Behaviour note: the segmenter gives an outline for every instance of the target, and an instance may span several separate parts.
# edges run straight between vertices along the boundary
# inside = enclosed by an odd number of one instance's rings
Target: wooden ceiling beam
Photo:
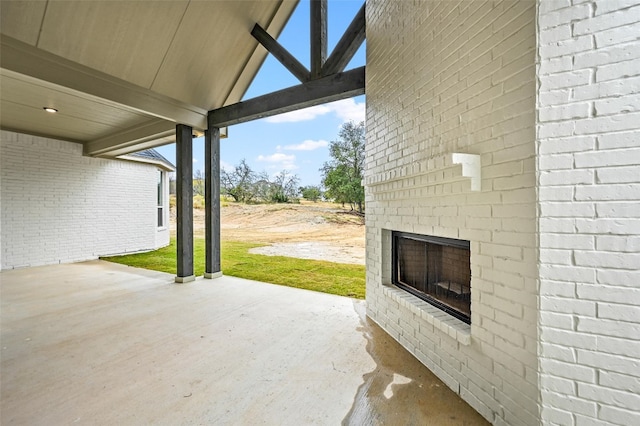
[[[311,0],[310,5],[310,38],[311,50],[310,54],[311,60],[311,79],[322,77],[322,68],[326,60],[327,56],[327,0]]]
[[[317,105],[365,94],[365,66],[355,69],[310,81],[302,84],[210,111],[208,115],[208,122],[209,128],[229,126]]]
[[[334,74],[338,72],[342,72],[351,60],[364,41],[366,36],[365,25],[365,3],[356,15],[335,47],[333,51],[322,67],[322,76]]]
[[[301,82],[303,83],[309,80],[309,72],[305,66],[303,65],[290,53],[272,37],[258,24],[256,23],[253,28],[251,35],[270,53],[284,66]]]

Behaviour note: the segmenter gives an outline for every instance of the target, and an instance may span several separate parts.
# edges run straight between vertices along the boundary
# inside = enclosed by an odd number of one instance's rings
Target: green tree
[[[298,176],[290,174],[286,169],[277,174],[270,183],[269,194],[269,201],[276,203],[286,203],[292,201],[297,198],[298,192],[297,187],[299,180]]]
[[[299,191],[304,199],[315,202],[319,200],[322,195],[322,193],[319,187],[317,186],[304,186],[306,187],[301,187],[300,186]]]
[[[362,214],[364,210],[364,189],[362,185],[364,170],[365,131],[364,122],[357,123],[349,122],[342,125],[339,134],[339,140],[330,142],[330,152],[331,160],[325,163],[320,170],[323,175],[323,184],[326,189],[325,195],[337,202],[350,204],[352,210],[356,210]]]

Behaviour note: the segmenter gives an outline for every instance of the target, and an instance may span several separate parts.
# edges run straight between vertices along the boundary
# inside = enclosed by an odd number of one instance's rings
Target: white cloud
[[[198,161],[198,159],[194,158],[193,158],[192,162],[195,163],[199,162]]]
[[[366,112],[365,103],[357,103],[353,98],[349,98],[331,103],[329,105],[339,118],[345,122],[352,121],[356,123],[356,124],[362,121],[365,121]]]
[[[353,98],[349,98],[327,104],[315,106],[267,118],[266,121],[272,123],[279,123],[294,122],[309,121],[326,114],[333,113],[339,118],[345,122],[351,121],[358,123],[365,120],[365,103],[357,103]]]
[[[266,118],[266,121],[272,123],[279,123],[294,122],[309,121],[314,119],[319,116],[324,115],[331,112],[331,108],[326,105],[320,105],[311,107],[274,116]]]
[[[295,163],[296,155],[290,155],[278,152],[270,155],[260,155],[256,158],[258,162],[263,162],[268,163],[268,169],[287,170],[293,170],[299,168]]]
[[[303,151],[311,151],[328,146],[328,142],[324,140],[316,140],[318,141],[310,140],[306,140],[301,143],[292,145],[287,145],[283,147],[284,150]],[[279,151],[280,146],[276,147]]]
[[[230,172],[234,170],[235,168],[234,166],[222,160],[221,159],[220,164],[221,170],[226,170],[224,171]]]

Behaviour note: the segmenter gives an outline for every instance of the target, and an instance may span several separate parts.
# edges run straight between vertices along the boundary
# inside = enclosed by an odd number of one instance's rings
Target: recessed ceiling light
[[[53,113],[57,113],[58,111],[57,109],[49,107],[43,107],[43,108],[46,112]]]

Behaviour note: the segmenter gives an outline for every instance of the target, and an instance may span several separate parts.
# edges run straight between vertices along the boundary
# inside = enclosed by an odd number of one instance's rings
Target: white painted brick
[[[552,186],[558,185],[563,186],[567,185],[588,184],[594,183],[595,179],[595,172],[591,170],[556,170],[552,171],[544,171],[540,173],[539,181],[541,185]]]
[[[577,217],[583,217],[590,218],[595,217],[595,206],[591,203],[573,203],[569,204],[565,203],[552,203],[548,202],[541,206],[541,214],[546,217],[568,217],[572,218]]]
[[[599,415],[602,420],[610,422],[614,424],[625,425],[629,425],[640,424],[640,412],[638,412],[637,407],[631,410],[627,410],[606,405],[601,407],[599,411]]]
[[[617,326],[622,328],[618,334],[620,336],[598,336],[597,349],[602,353],[614,354],[616,355],[633,358],[640,352],[640,334],[637,329],[636,330],[632,324],[625,323]],[[603,334],[607,332],[601,324],[597,326],[592,322],[590,325],[598,327],[595,332],[599,331]]]
[[[634,113],[623,114],[611,116],[598,117],[580,120],[576,120],[574,131],[576,135],[593,134],[608,132],[625,131],[623,130],[635,129],[640,118],[640,113]]]
[[[557,296],[567,298],[573,298],[575,295],[575,284],[568,282],[546,280],[541,286],[540,291],[540,296]],[[558,312],[547,311],[539,313],[540,319],[545,315],[558,315]],[[557,299],[544,298],[545,303],[554,303]],[[565,303],[561,298],[559,303]],[[591,309],[595,309],[595,305]],[[574,311],[570,311],[570,313],[574,313]]]
[[[581,299],[602,302],[607,302],[625,304],[640,304],[640,289],[632,289],[632,288],[596,286],[587,284],[583,285],[578,283],[577,288],[577,294]]]
[[[597,170],[597,182],[602,183],[637,183],[640,179],[640,167],[636,166],[631,167],[602,168]]]
[[[592,71],[587,69],[582,70],[570,71],[551,75],[541,81],[540,91],[546,91],[578,86],[589,84],[592,78]],[[549,121],[549,119],[543,119],[543,121]]]
[[[577,414],[574,414],[574,422],[576,426],[602,426],[602,421],[593,417],[580,414],[575,413]]]
[[[615,11],[611,13],[598,15],[590,19],[581,20],[573,25],[573,31],[574,35],[582,35],[596,33],[611,28],[622,26],[640,21],[640,7],[633,7],[625,10]]]
[[[82,145],[73,143],[2,131],[0,135],[0,172],[3,176],[1,190],[4,201],[11,201],[11,208],[2,209],[2,268],[9,268],[95,259],[99,256],[152,249],[169,244],[169,230],[159,231],[156,227],[157,210],[156,201],[157,168],[140,163],[82,157]],[[168,188],[165,196],[168,201]]]
[[[609,219],[605,218],[601,219],[587,219],[577,218],[575,221],[575,228],[578,233],[591,234],[600,234],[623,235],[636,234],[640,233],[640,224],[637,220],[625,219]]]
[[[573,69],[573,65],[572,58],[567,56],[560,56],[562,57],[551,58],[540,63],[538,72],[542,74],[552,74],[562,72],[569,71]],[[569,95],[571,93],[568,91],[565,92]]]
[[[571,251],[565,250],[553,250],[549,249],[540,253],[540,261],[544,263],[550,263],[558,265],[573,265],[573,255]]]
[[[570,154],[560,154],[558,155],[547,155],[539,157],[538,162],[538,166],[539,170],[561,170],[572,169],[574,164],[574,157]]]
[[[545,233],[539,237],[540,239],[540,246],[544,248],[559,249],[585,249],[587,250],[596,248],[595,242],[597,237],[589,235],[565,235]]]
[[[574,61],[574,69],[581,70],[584,68],[590,68],[602,65],[607,65],[613,62],[620,62],[638,59],[640,55],[637,51],[638,43],[627,43],[620,46],[617,45],[576,54]]]
[[[539,37],[539,41],[541,45],[545,45],[555,43],[560,40],[567,40],[572,38],[572,30],[570,24],[563,24],[551,28],[546,31],[542,32]],[[545,2],[542,4],[548,3],[552,3],[550,2]]]
[[[636,184],[598,184],[600,185],[580,186],[576,187],[575,200],[580,201],[609,201],[640,200],[640,185]]]
[[[544,359],[540,361],[540,367],[542,374],[547,374],[554,377],[581,381],[579,382],[596,383],[596,373],[595,369],[574,364],[552,360]]]
[[[576,118],[586,118],[590,116],[592,108],[589,103],[584,102],[580,103],[572,104],[555,107],[543,108],[539,110],[539,117],[540,121],[555,121]]]
[[[568,267],[560,265],[540,265],[540,278],[544,278],[553,281],[583,282],[587,283],[591,283],[595,282],[595,271],[591,268],[586,268]],[[562,312],[561,310],[556,312]]]
[[[599,384],[602,386],[614,389],[624,390],[631,393],[640,394],[640,378],[637,376],[630,376],[612,372],[604,371],[599,371]]]
[[[638,147],[638,136],[636,131],[631,132],[616,133],[599,135],[598,136],[598,147],[601,149],[630,148],[634,148]]]
[[[584,383],[578,383],[578,396],[585,399],[629,410],[633,410],[640,406],[640,396],[634,394],[629,392],[619,391],[605,388]]]
[[[569,218],[540,218],[539,223],[540,233],[573,233],[575,230],[576,219],[571,217]]]
[[[598,303],[598,318],[610,319],[618,321],[635,322],[640,316],[640,307],[627,305],[606,303]]]
[[[597,217],[604,218],[634,218],[638,216],[638,204],[632,201],[630,202],[614,202],[600,203],[596,205],[596,213]]]
[[[630,95],[618,98],[609,98],[595,101],[594,104],[596,112],[598,116],[616,114],[620,114],[632,112],[640,110],[640,94],[636,94],[634,95]]]
[[[626,94],[637,93],[636,79],[630,78],[640,74],[640,70],[638,66],[640,59],[633,59],[627,61],[598,66],[596,69],[596,82],[609,82],[609,84],[600,86],[603,88],[603,95],[611,96],[616,94],[621,95]],[[628,83],[621,86],[620,83]]]
[[[589,36],[583,36],[561,41],[543,46],[538,49],[545,58],[550,58],[561,57],[567,55],[576,54],[582,52],[587,52],[594,48],[594,40]],[[561,86],[565,88],[569,86]]]
[[[576,329],[577,331],[599,335],[597,348],[603,352],[620,354],[620,351],[606,350],[606,338],[601,336],[604,335],[625,339],[624,341],[615,343],[622,346],[625,350],[629,351],[635,344],[636,348],[638,342],[629,342],[629,340],[640,340],[640,332],[633,323],[627,323],[611,321],[600,318],[579,317]]]
[[[636,22],[632,22],[632,23],[618,27],[612,28],[612,29],[596,33],[595,36],[597,46],[602,47],[608,46],[630,41],[637,41],[637,36],[640,31],[640,23]]]
[[[616,270],[610,269],[612,270],[597,270],[597,282],[601,284],[605,284],[610,285],[621,287],[634,287],[640,278],[640,271]]]
[[[575,167],[580,168],[602,167],[621,166],[635,166],[640,163],[640,148],[632,148],[634,149],[586,152],[577,153],[574,157],[575,161]]]
[[[560,90],[556,90],[544,92],[545,91],[539,91],[538,96],[539,103],[542,105],[559,105],[570,102],[572,98],[572,91],[569,89],[562,89]],[[572,63],[567,69],[563,69],[562,71],[572,70]]]
[[[551,405],[559,409],[565,410],[577,414],[584,414],[595,419],[598,408],[597,404],[592,401],[588,401],[575,397],[571,397],[566,395],[558,394],[546,391],[542,391],[542,398],[550,401],[550,405]],[[566,368],[572,368],[567,365]]]
[[[637,72],[637,68],[633,67],[635,61],[628,61],[618,64],[599,67],[596,72],[596,79],[597,83],[584,86],[575,87],[572,91],[572,101],[591,100],[614,96],[621,96],[640,92],[640,77],[636,76],[630,77],[624,77],[626,73],[623,68],[624,64],[629,64],[629,68],[634,71]],[[620,73],[624,74],[621,77]]]
[[[541,312],[540,315],[540,321],[542,325],[568,330],[573,330],[575,325],[574,322],[574,315],[556,313],[554,312]]]
[[[587,350],[577,349],[576,351],[578,359],[578,363],[583,366],[589,366],[595,369],[610,371],[632,376],[635,376],[640,369],[640,361],[636,358],[627,358],[599,352],[592,350]]]
[[[579,5],[560,9],[556,11],[544,13],[540,13],[538,25],[540,29],[555,27],[572,21],[587,18],[591,16],[591,8],[587,5]]]
[[[598,2],[598,6],[595,11],[596,16],[618,11],[624,11],[629,8],[634,6],[638,6],[639,4],[638,0],[623,0],[609,1],[605,0]]]
[[[555,408],[547,407],[543,407],[541,413],[541,418],[545,424],[574,425],[573,418],[573,414],[569,411],[562,410]]]
[[[543,126],[538,128],[538,137],[542,139],[551,138],[555,138],[573,136],[575,129],[575,123],[571,122],[551,122]]]

